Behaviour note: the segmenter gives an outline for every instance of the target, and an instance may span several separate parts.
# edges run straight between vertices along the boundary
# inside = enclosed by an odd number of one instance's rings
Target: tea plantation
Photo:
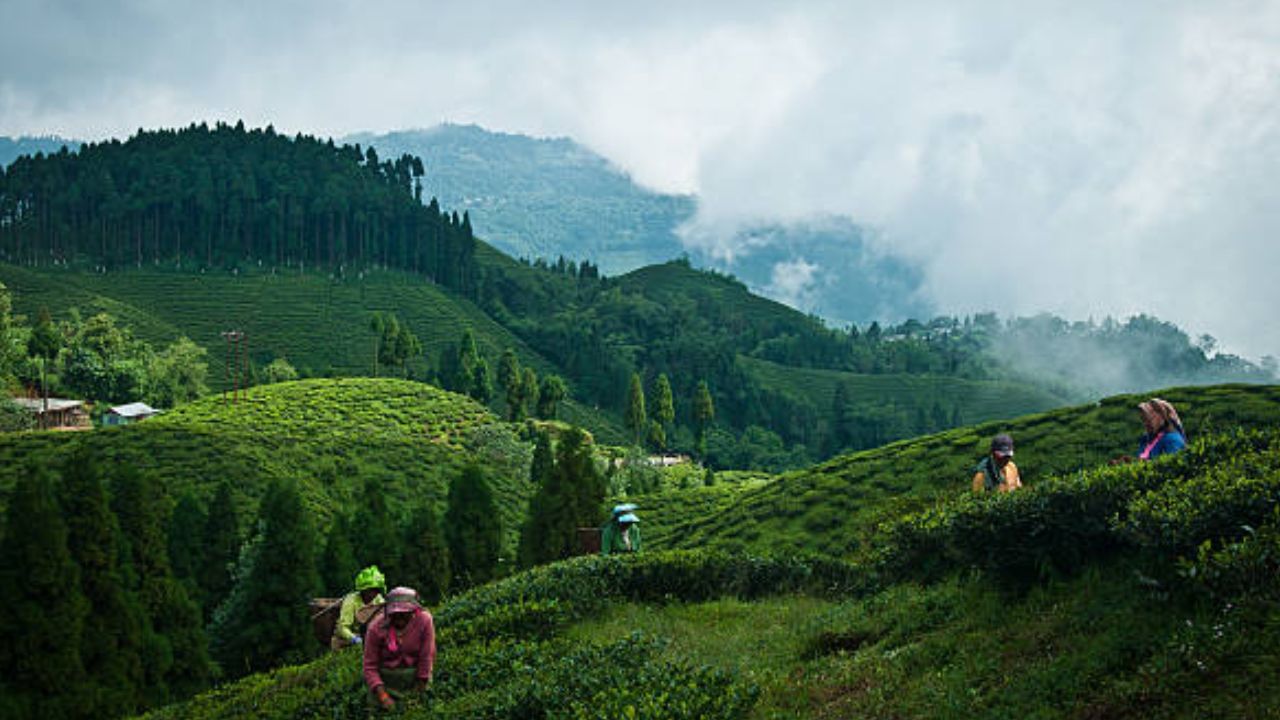
[[[231,481],[241,502],[254,504],[273,478],[293,477],[300,481],[304,496],[320,519],[328,518],[336,506],[352,508],[365,478],[380,478],[392,509],[406,508],[424,497],[443,504],[449,482],[468,461],[478,461],[488,469],[512,549],[528,493],[528,466],[532,446],[519,440],[511,428],[471,399],[422,383],[388,379],[350,378],[305,380],[251,388],[233,405],[214,395],[138,424],[79,433],[30,432],[0,435],[0,497],[6,497],[27,457],[53,463],[79,446],[87,446],[106,464],[133,464],[152,473],[174,499],[189,489],[206,505],[219,483]]]
[[[1016,460],[1025,485],[1035,486],[1051,476],[1075,473],[1135,452],[1141,426],[1134,406],[1148,396],[1115,396],[1091,405],[1066,408],[1005,421],[995,421],[895,443],[876,449],[840,456],[811,468],[782,475],[775,481],[753,488],[713,488],[695,493],[689,511],[683,510],[678,496],[635,499],[641,506],[662,508],[662,512],[644,514],[646,539],[656,547],[708,547],[752,551],[822,552],[851,559],[867,551],[876,526],[906,511],[922,509],[939,498],[961,494],[968,489],[974,465],[986,454],[991,436],[1009,431],[1016,440]],[[1225,385],[1168,389],[1157,394],[1176,404],[1191,438],[1238,427],[1265,427],[1280,424],[1280,386]]]
[[[686,490],[703,511],[719,509],[717,522],[653,528],[642,556],[579,558],[534,569],[448,599],[436,612],[440,655],[433,688],[401,710],[406,717],[737,718],[813,717],[986,718],[1266,718],[1280,709],[1280,453],[1280,392],[1274,387],[1216,387],[1162,392],[1180,407],[1193,440],[1186,451],[1154,462],[1110,465],[1109,458],[1130,451],[1133,398],[1115,398],[1095,406],[1033,416],[999,427],[1014,432],[1029,487],[1009,495],[976,496],[966,492],[967,468],[996,426],[980,426],[842,458],[820,467],[769,481]],[[355,653],[338,653],[310,664],[250,677],[150,715],[155,718],[306,717],[344,718],[376,716],[366,701]],[[847,556],[752,554],[731,549],[661,550],[701,527],[701,543],[728,548],[777,535],[776,548],[807,545]],[[823,489],[840,484],[868,507],[831,496],[845,510],[815,530],[803,487]],[[758,504],[783,495],[795,501],[781,519],[766,515]],[[650,497],[675,513],[677,494]],[[660,525],[654,503],[644,517]]]

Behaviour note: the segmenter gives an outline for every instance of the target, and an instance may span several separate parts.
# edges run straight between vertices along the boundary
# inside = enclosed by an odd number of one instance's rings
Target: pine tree
[[[198,502],[191,493],[187,492],[183,494],[175,506],[170,520],[168,532],[170,561],[175,577],[183,581],[189,581],[188,586],[198,589],[198,584],[194,581],[205,561],[204,542],[199,533],[190,531],[194,528],[203,528],[208,520]],[[201,593],[194,591],[191,596],[199,600]]]
[[[5,694],[4,709],[17,717],[80,717],[83,700],[85,668],[81,656],[85,623],[91,608],[81,591],[81,576],[68,548],[68,530],[54,494],[49,475],[42,465],[31,463],[22,473],[9,497],[4,537],[0,544],[0,626],[6,629],[6,638],[0,645],[0,680]]]
[[[605,494],[605,481],[595,464],[593,453],[584,433],[579,428],[571,428],[562,439],[553,465],[530,502],[530,508],[521,532],[520,563],[523,568],[572,556],[578,552],[577,527],[598,525],[600,508]]]
[[[536,371],[530,367],[525,367],[522,372],[521,385],[521,393],[524,406],[524,416],[528,417],[535,414],[539,401],[539,396],[540,390]]]
[[[665,373],[660,373],[655,382],[654,393],[654,405],[653,418],[659,425],[662,432],[661,437],[662,441],[657,450],[666,450],[666,444],[667,430],[674,421],[675,413],[673,395],[669,380]]]
[[[327,531],[325,543],[319,563],[319,573],[325,594],[344,594],[352,589],[353,579],[360,569],[351,539],[351,522],[345,514],[336,512]]]
[[[261,504],[257,534],[245,548],[235,571],[236,584],[230,596],[216,611],[212,627],[215,651],[224,671],[234,676],[265,670],[281,663],[302,661],[313,655],[315,642],[312,636],[306,602],[319,588],[319,579],[315,564],[315,531],[294,480],[277,480],[267,489]]]
[[[491,488],[483,470],[478,465],[470,464],[451,484],[448,497],[448,507],[445,518],[445,530],[453,577],[461,587],[483,584],[492,578],[497,564],[501,539],[501,526]]]
[[[693,402],[693,416],[696,432],[696,442],[699,454],[705,457],[706,451],[706,433],[714,420],[715,414],[715,408],[709,388],[705,380],[698,383]]]
[[[644,433],[648,427],[645,408],[645,398],[641,380],[638,373],[632,373],[628,394],[628,403],[624,417],[625,425],[632,433],[633,444],[640,445]]]
[[[507,420],[517,422],[523,420],[524,405],[522,379],[522,372],[517,355],[512,349],[508,348],[504,351],[499,363],[497,374],[499,384],[504,390],[507,409]]]
[[[543,485],[554,470],[555,459],[554,457],[551,436],[546,430],[538,433],[530,469],[530,483],[536,487]]]
[[[92,610],[87,617],[80,645],[80,659],[89,670],[87,702],[83,708],[87,717],[114,717],[134,713],[143,706],[145,677],[141,657],[145,614],[137,599],[126,591],[124,577],[119,567],[118,524],[109,507],[106,490],[98,465],[85,450],[72,453],[63,467],[62,506],[67,521],[68,543],[72,558],[80,570],[80,589]]]
[[[364,481],[357,508],[352,519],[352,537],[357,567],[361,568],[375,564],[390,578],[398,575],[402,549],[397,524],[387,502],[383,478],[379,475],[369,475]]]
[[[473,381],[472,386],[468,392],[471,397],[482,404],[486,404],[493,398],[493,388],[490,370],[487,360],[479,357],[474,364]]]
[[[568,397],[568,389],[563,379],[559,375],[548,374],[541,380],[537,403],[537,416],[543,419],[552,420],[557,418],[559,404]]]
[[[407,550],[403,570],[405,583],[417,590],[423,599],[432,604],[439,603],[447,593],[451,580],[451,563],[440,516],[429,502],[425,502],[414,509],[406,528],[405,545]]]
[[[207,686],[210,674],[207,644],[199,607],[190,597],[185,588],[173,575],[169,559],[165,503],[167,499],[149,475],[142,474],[130,465],[122,465],[116,469],[112,485],[112,508],[118,518],[133,570],[133,591],[140,601],[154,635],[143,640],[147,647],[142,654],[151,702],[158,702],[187,696]]]
[[[197,576],[197,583],[202,593],[204,618],[206,622],[211,619],[214,609],[225,600],[233,585],[232,569],[240,553],[241,546],[240,523],[230,482],[223,481],[218,487],[210,504],[206,520],[200,532],[205,555]]]

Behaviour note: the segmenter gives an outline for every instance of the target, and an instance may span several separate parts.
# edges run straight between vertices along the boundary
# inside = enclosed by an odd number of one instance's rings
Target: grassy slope
[[[492,368],[505,348],[515,348],[523,364],[532,366],[541,374],[560,371],[474,305],[414,276],[395,272],[374,273],[361,280],[336,281],[314,274],[269,275],[194,274],[149,269],[101,275],[60,270],[33,270],[0,264],[0,279],[13,293],[15,311],[32,316],[43,306],[62,318],[74,307],[86,316],[95,312],[110,312],[144,340],[163,345],[184,334],[209,351],[210,386],[219,389],[224,386],[223,367],[226,346],[219,333],[233,327],[246,331],[250,354],[258,365],[283,356],[307,375],[360,375],[370,373],[374,336],[368,326],[373,311],[394,312],[418,335],[433,365],[469,326],[474,331],[479,351],[490,358]],[[597,437],[616,440],[626,436],[610,416],[572,402],[562,409],[563,418],[590,428]],[[412,368],[419,377],[427,371],[421,362]]]
[[[306,380],[252,388],[239,405],[225,406],[220,398],[207,398],[137,425],[78,433],[30,432],[0,435],[0,493],[7,493],[28,457],[45,463],[79,445],[87,445],[107,463],[133,463],[154,472],[173,497],[189,489],[207,502],[219,482],[233,480],[246,502],[254,503],[272,477],[297,477],[314,509],[325,517],[338,505],[350,508],[365,476],[381,476],[394,508],[402,508],[424,497],[443,504],[448,484],[466,461],[479,460],[490,469],[511,548],[529,491],[527,482],[531,445],[518,441],[510,426],[470,399],[425,384],[399,380],[354,378]]]
[[[1020,383],[1001,381],[978,381],[940,376],[920,375],[871,375],[816,369],[786,367],[769,361],[741,356],[740,361],[749,374],[768,386],[809,400],[825,422],[833,422],[832,400],[838,383],[846,384],[852,398],[861,403],[893,403],[909,411],[920,408],[928,412],[937,400],[945,407],[959,405],[965,414],[964,421],[971,424],[999,418],[1009,418],[1059,407],[1065,403],[1062,399],[1044,390]]]
[[[1017,444],[1016,460],[1026,484],[1034,485],[1053,473],[1066,473],[1096,465],[1123,454],[1133,454],[1140,426],[1134,408],[1139,396],[1117,396],[1092,405],[1061,409],[1005,421],[994,421],[841,456],[805,470],[788,473],[771,483],[754,489],[713,488],[700,492],[686,510],[677,496],[634,499],[642,506],[662,510],[644,513],[646,543],[651,547],[719,547],[760,551],[805,550],[852,556],[865,544],[871,529],[884,517],[922,506],[939,497],[966,491],[974,464],[985,454],[990,437],[999,432],[1012,432]],[[1192,437],[1235,425],[1254,426],[1280,423],[1280,386],[1231,385],[1172,389],[1159,393],[1176,405]]]
[[[956,524],[907,526],[943,543],[948,571],[932,584],[919,583],[934,570],[909,566],[898,576],[864,566],[791,564],[712,551],[653,553],[627,558],[583,558],[533,570],[453,599],[439,611],[441,674],[428,702],[409,709],[409,717],[538,717],[554,708],[565,717],[624,716],[629,705],[642,717],[1156,718],[1275,717],[1280,705],[1274,674],[1280,666],[1280,629],[1274,555],[1247,555],[1244,595],[1234,583],[1197,585],[1205,575],[1177,573],[1177,556],[1208,538],[1249,538],[1241,522],[1275,534],[1280,520],[1280,433],[1212,436],[1177,457],[1156,463],[1090,470],[1077,480],[1078,446],[1027,439],[1043,466],[1067,469],[1063,479],[1044,478],[1022,493],[976,500],[965,495],[944,504]],[[364,717],[356,658],[348,655],[245,680],[160,713],[158,717],[233,717],[251,708],[265,717]],[[1280,388],[1220,387],[1168,392],[1203,435],[1244,425],[1280,425]],[[993,532],[1009,545],[1071,551],[1072,536],[1054,534],[1065,519],[1088,538],[1109,537],[1109,550],[1082,554],[1047,577],[1008,584],[1022,566],[987,553]],[[1097,444],[1112,415],[1130,415],[1128,397],[1098,406],[1090,424],[1076,428],[1084,445]],[[759,698],[752,708],[714,715],[695,696],[702,690],[712,698]],[[840,473],[868,460],[864,452],[817,469]],[[1020,425],[1029,439],[1038,424],[1062,424],[1063,418],[1035,416]],[[1047,532],[1037,536],[1009,532],[1021,524],[1044,521]],[[619,649],[639,664],[610,675]],[[727,525],[740,531],[755,529],[752,517],[739,517]],[[884,547],[909,559],[914,544]],[[881,514],[895,521],[903,516],[890,501]],[[981,573],[965,559],[986,557]],[[990,428],[969,428],[973,443]],[[899,443],[894,452],[908,453],[913,443]],[[935,448],[936,436],[914,444]],[[784,487],[796,474],[770,484]]]

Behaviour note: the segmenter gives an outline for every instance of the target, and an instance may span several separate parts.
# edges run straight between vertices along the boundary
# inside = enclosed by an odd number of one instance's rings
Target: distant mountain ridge
[[[71,151],[77,151],[81,145],[79,141],[62,138],[58,136],[45,136],[39,137],[23,136],[16,138],[4,137],[0,136],[0,168],[8,167],[17,157],[24,155],[33,155],[38,152],[48,154],[58,152],[64,145]]]
[[[638,186],[627,173],[596,153],[568,138],[545,139],[489,131],[478,126],[444,124],[433,128],[380,134],[362,133],[342,137],[343,142],[375,147],[381,156],[416,155],[425,161],[424,197],[437,196],[442,206],[469,211],[478,236],[514,257],[589,259],[610,276],[687,255],[695,266],[732,273],[757,292],[838,325],[930,317],[934,309],[917,294],[921,280],[917,270],[905,262],[875,252],[868,246],[864,229],[846,217],[816,217],[803,223],[765,223],[732,231],[729,237],[700,237],[687,244],[681,237],[698,210],[696,196],[663,194]],[[729,257],[712,249],[729,245],[736,250]]]

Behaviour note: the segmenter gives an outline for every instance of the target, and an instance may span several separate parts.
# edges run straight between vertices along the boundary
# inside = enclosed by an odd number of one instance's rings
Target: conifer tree
[[[425,601],[435,604],[442,600],[450,585],[451,579],[451,566],[448,547],[444,537],[442,522],[435,508],[427,501],[415,508],[406,527],[405,546],[408,550],[402,570],[406,584],[416,589]]]
[[[540,389],[536,372],[532,367],[525,367],[522,372],[521,389],[525,417],[535,415],[539,400]]]
[[[326,538],[319,564],[319,572],[325,594],[344,594],[351,591],[353,579],[360,569],[351,539],[351,522],[345,514],[336,512],[326,533]]]
[[[556,419],[559,405],[568,395],[568,389],[563,379],[559,375],[548,374],[541,380],[537,403],[537,416],[544,419],[551,420]]]
[[[451,484],[448,497],[448,507],[445,518],[445,530],[453,577],[462,588],[480,584],[492,579],[497,564],[501,540],[501,525],[491,488],[483,470],[477,465],[470,463]]]
[[[369,475],[365,479],[357,508],[352,519],[352,537],[357,568],[376,565],[389,577],[397,577],[402,551],[397,523],[387,502],[384,480],[380,475]]]
[[[112,508],[118,518],[132,565],[133,591],[140,601],[154,635],[143,640],[148,646],[142,654],[151,702],[158,702],[187,696],[205,687],[210,677],[208,651],[200,610],[181,583],[175,578],[169,561],[165,497],[150,476],[139,472],[132,465],[121,465],[115,472],[112,484]]]
[[[490,370],[487,360],[479,357],[475,362],[473,374],[473,383],[467,394],[482,404],[486,404],[493,398],[493,388]]]
[[[522,372],[516,352],[508,347],[503,353],[499,363],[497,374],[499,384],[504,390],[507,409],[507,420],[514,422],[523,421],[524,403],[523,397]]]
[[[605,480],[596,467],[591,447],[580,429],[572,428],[562,437],[552,469],[541,482],[530,504],[529,512],[521,532],[520,565],[526,567],[569,557],[578,551],[577,527],[599,524],[599,513],[605,492]]]
[[[85,668],[81,656],[85,623],[90,608],[81,590],[80,572],[69,551],[67,529],[48,474],[41,465],[32,462],[21,474],[9,498],[3,539],[0,543],[0,627],[5,627],[6,637],[0,644],[0,686],[5,691],[4,710],[16,717],[78,717],[91,703],[83,702]]]
[[[258,531],[242,554],[235,573],[236,584],[230,596],[216,611],[212,627],[215,653],[224,671],[234,676],[264,670],[282,663],[303,661],[313,654],[314,645],[306,603],[320,586],[315,564],[315,531],[294,480],[276,480],[266,491],[260,508]]]
[[[639,445],[648,426],[645,407],[645,398],[641,380],[638,373],[632,373],[628,394],[628,403],[624,417],[625,425],[632,433],[633,444]]]
[[[551,436],[546,430],[538,433],[530,469],[530,483],[536,487],[543,485],[554,470],[554,457]]]
[[[67,521],[68,543],[72,558],[80,570],[80,588],[92,611],[87,616],[80,645],[80,658],[88,671],[85,715],[93,717],[114,717],[134,713],[143,706],[145,677],[141,657],[145,615],[137,599],[126,591],[124,578],[119,567],[118,524],[109,507],[105,486],[98,465],[86,451],[80,450],[70,455],[63,467],[62,506]]]
[[[195,580],[204,562],[204,548],[203,539],[198,532],[191,532],[195,528],[203,528],[207,521],[206,517],[198,502],[190,492],[185,492],[178,501],[173,510],[168,531],[170,561],[175,577],[198,590],[198,585]],[[201,593],[193,591],[193,598],[200,599]]]
[[[655,382],[653,419],[658,423],[661,430],[661,445],[656,448],[665,451],[667,430],[674,421],[675,415],[673,395],[669,380],[665,373],[660,373]]]
[[[230,482],[223,481],[218,487],[210,504],[205,522],[200,533],[205,554],[197,576],[197,583],[202,593],[204,618],[207,623],[212,618],[213,610],[225,600],[233,585],[232,569],[239,556],[241,547],[240,522]]]
[[[697,448],[700,455],[705,456],[706,452],[706,434],[715,418],[715,408],[709,388],[705,380],[698,382],[693,401],[693,418],[695,423]]]

